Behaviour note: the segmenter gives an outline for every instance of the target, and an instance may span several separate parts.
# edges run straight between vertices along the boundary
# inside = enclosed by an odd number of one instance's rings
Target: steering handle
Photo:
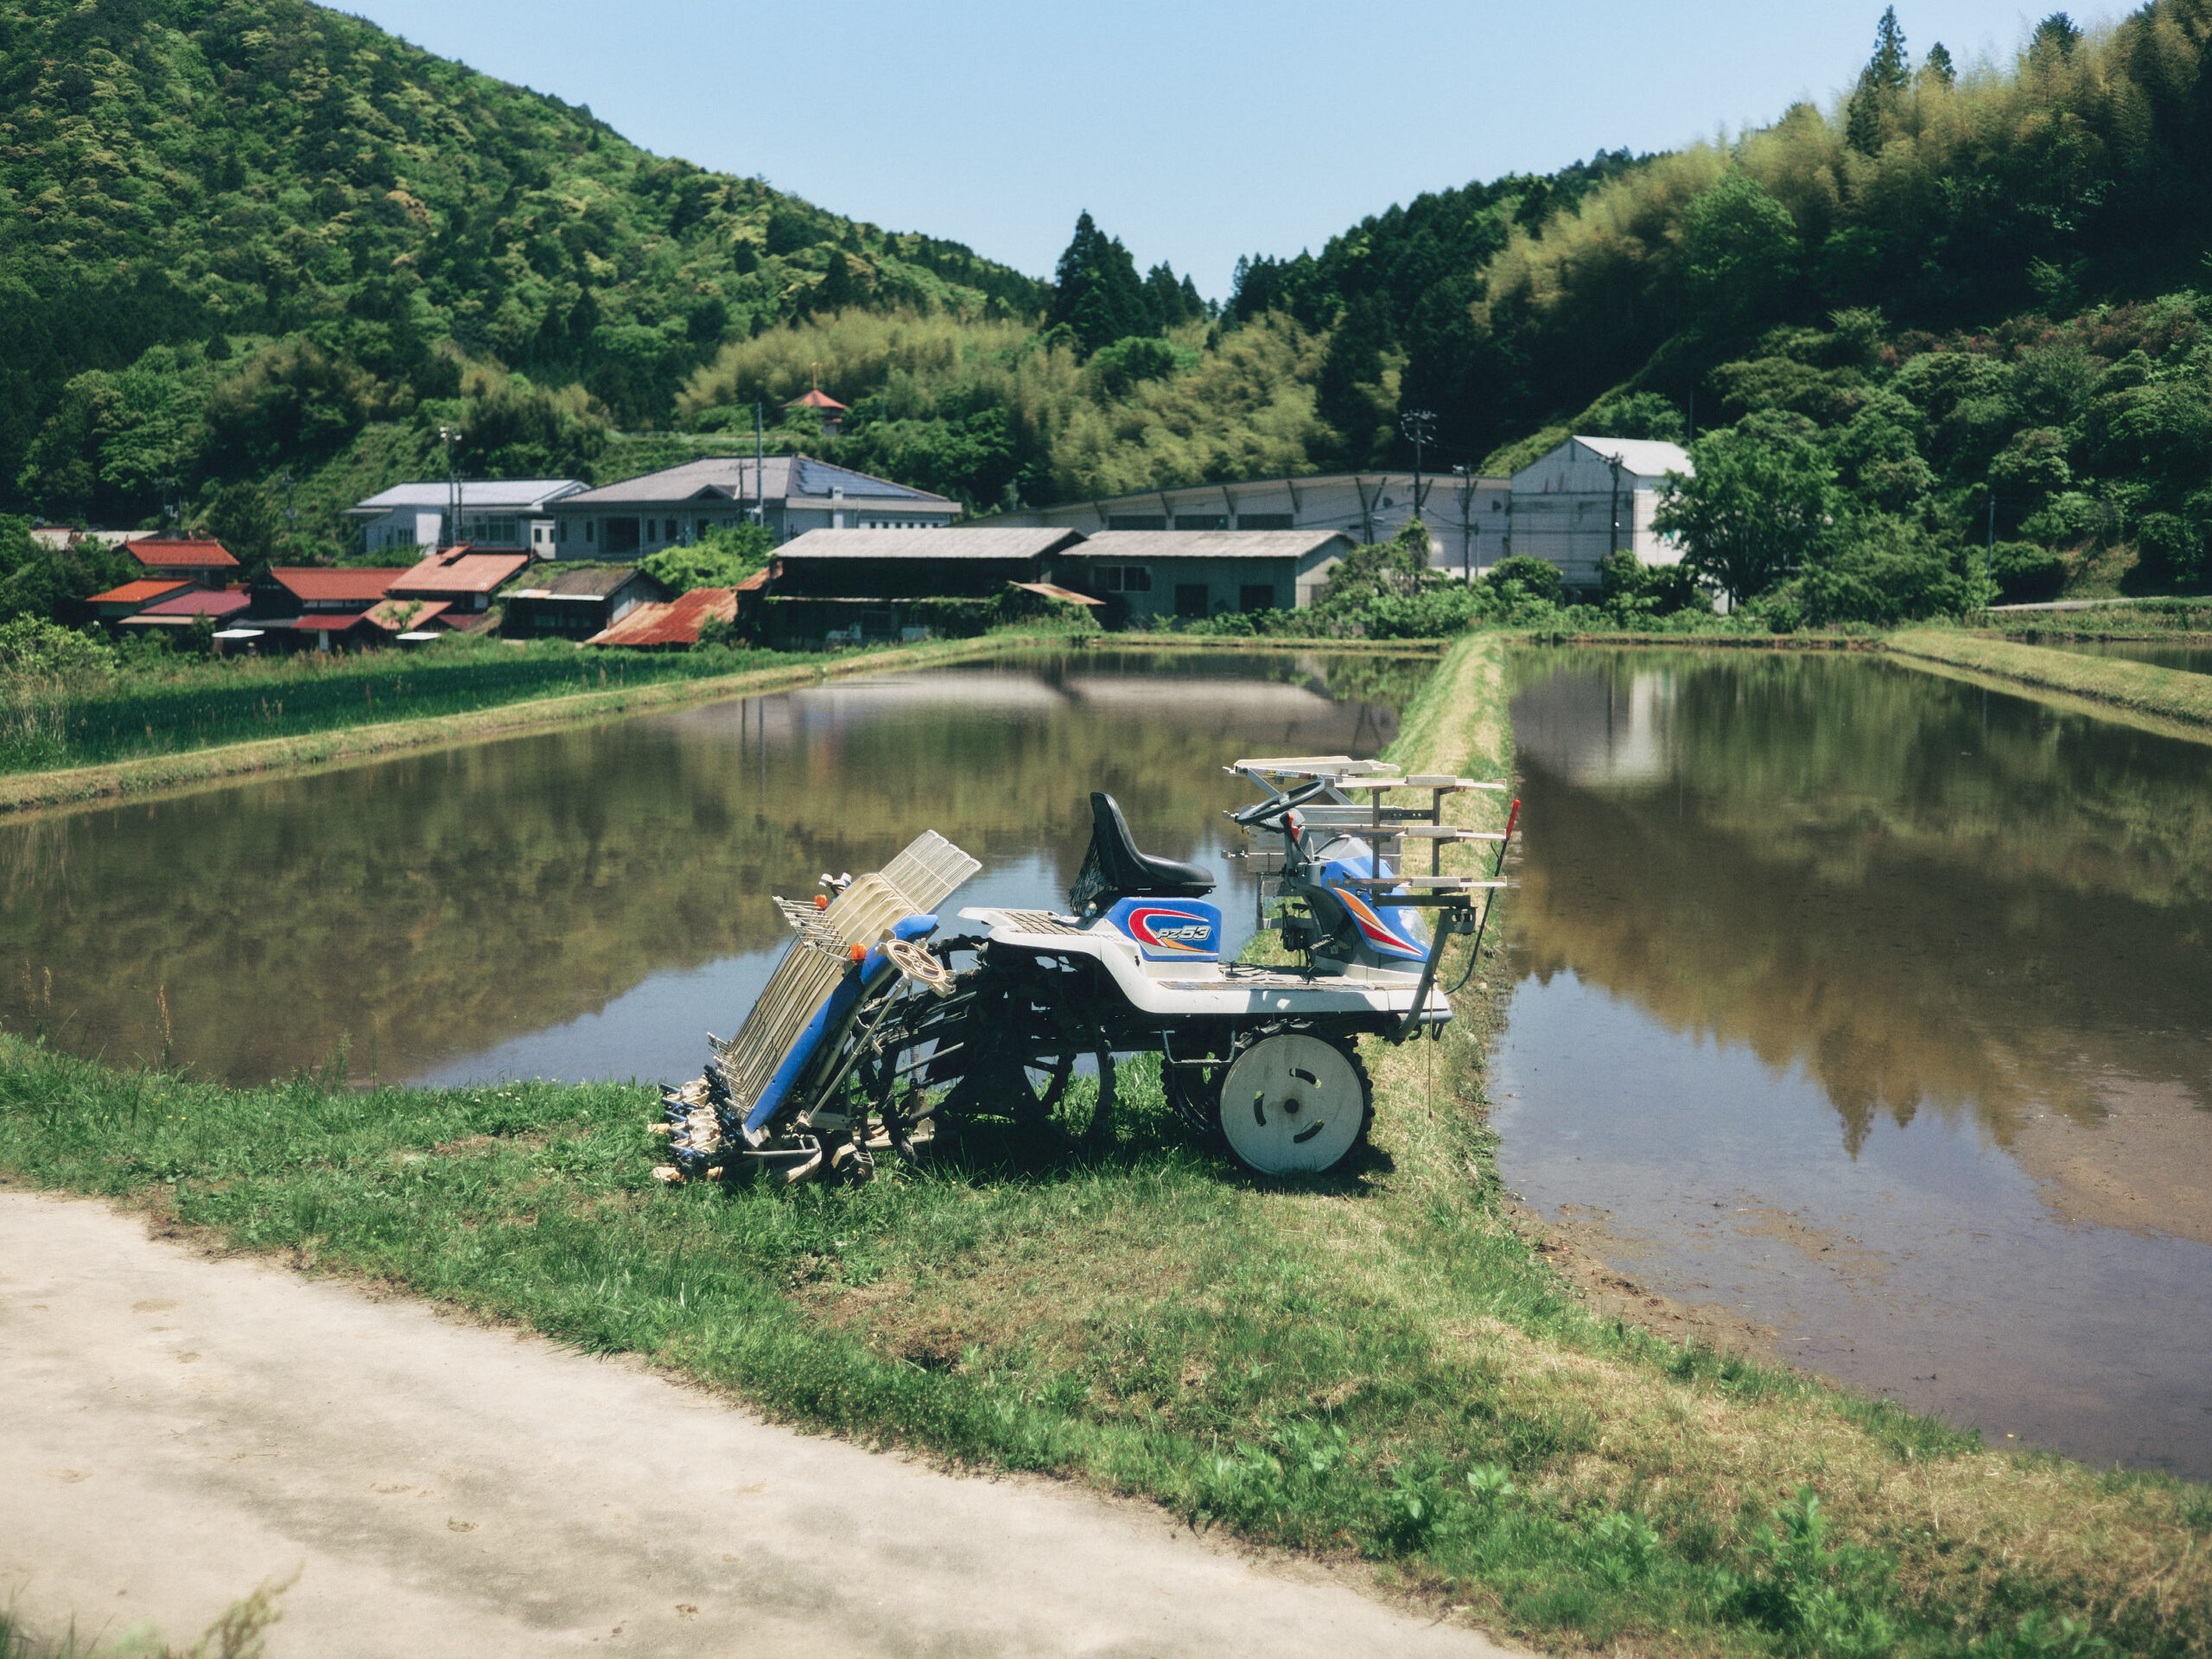
[[[1327,789],[1332,780],[1319,778],[1302,785],[1286,795],[1228,814],[1233,822],[1245,828],[1263,827],[1284,813],[1312,799]]]

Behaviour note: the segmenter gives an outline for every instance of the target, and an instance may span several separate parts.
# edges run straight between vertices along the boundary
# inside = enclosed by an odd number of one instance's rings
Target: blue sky
[[[741,0],[350,0],[359,14],[430,50],[582,105],[646,149],[768,181],[838,213],[948,238],[1035,275],[1046,276],[1084,207],[1146,266],[1164,258],[1220,297],[1240,252],[1294,253],[1419,192],[1516,171],[1547,171],[1602,149],[1660,149],[1774,117],[1798,98],[1830,103],[1867,57],[1881,5],[1860,1],[1448,4],[1438,0],[1371,0],[1364,6],[1127,0],[1110,7],[983,1],[934,8],[861,0],[798,8]],[[1991,0],[1905,0],[1898,13],[1915,60],[1940,38],[1962,66],[1983,54],[2008,58],[2042,12]]]

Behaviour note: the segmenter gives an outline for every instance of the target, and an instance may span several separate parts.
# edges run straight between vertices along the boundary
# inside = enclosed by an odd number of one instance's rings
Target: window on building
[[[1273,609],[1276,608],[1276,590],[1272,584],[1248,584],[1240,586],[1240,610],[1248,613]]]
[[[593,521],[584,521],[584,538],[588,543],[593,541],[594,537],[594,525]]]
[[[1236,529],[1246,531],[1285,531],[1295,528],[1294,513],[1238,513],[1236,522]]]
[[[1174,528],[1178,531],[1224,531],[1230,528],[1230,521],[1227,514],[1177,514],[1174,520]]]
[[[1165,515],[1109,515],[1107,527],[1110,531],[1165,531],[1167,527],[1167,520]]]
[[[1209,590],[1205,583],[1179,583],[1175,586],[1175,614],[1179,618],[1205,618],[1209,613]]]
[[[604,522],[603,550],[609,554],[636,550],[640,546],[640,521],[634,518],[611,518]]]
[[[569,524],[565,521],[561,521],[556,527],[556,540],[565,543],[569,538]]]
[[[1091,567],[1092,582],[1098,591],[1105,593],[1124,593],[1149,592],[1151,588],[1149,567],[1109,563]]]

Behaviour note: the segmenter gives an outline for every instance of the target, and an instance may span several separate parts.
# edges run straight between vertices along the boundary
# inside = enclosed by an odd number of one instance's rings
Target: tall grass
[[[308,652],[276,658],[202,661],[154,669],[135,668],[93,684],[32,679],[0,682],[0,772],[38,771],[187,751],[222,744],[309,734],[390,720],[463,714],[525,699],[721,676],[795,660],[771,651],[720,648],[655,654],[586,652],[563,640],[518,645],[460,639],[417,652],[394,652],[330,657]]]

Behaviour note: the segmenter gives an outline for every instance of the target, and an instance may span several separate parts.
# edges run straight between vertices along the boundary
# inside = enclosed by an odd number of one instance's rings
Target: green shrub
[[[1495,589],[1503,591],[1508,583],[1516,584],[1522,594],[1528,598],[1557,604],[1563,592],[1563,577],[1558,567],[1547,560],[1525,555],[1514,555],[1491,567],[1483,578]]]
[[[1989,553],[1989,574],[2003,601],[2025,602],[2056,597],[2063,586],[2068,570],[2063,556],[2033,542],[2005,542],[1997,543]]]

